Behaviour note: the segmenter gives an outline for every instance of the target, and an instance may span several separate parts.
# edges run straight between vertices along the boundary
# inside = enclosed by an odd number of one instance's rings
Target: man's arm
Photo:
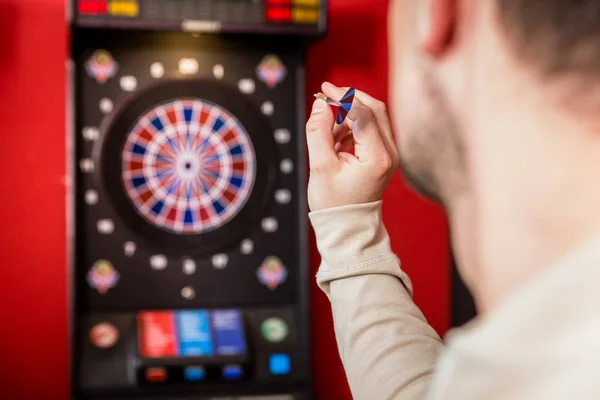
[[[358,400],[401,399],[425,399],[438,356],[443,346],[440,339],[413,301],[411,283],[408,277],[400,268],[398,259],[390,248],[389,239],[381,218],[381,201],[370,203],[337,207],[310,213],[310,219],[316,233],[317,245],[323,260],[316,277],[319,285],[331,301],[338,348],[354,398]]]
[[[342,123],[337,125],[331,108],[320,97],[315,100],[306,128],[310,173],[308,185],[308,201],[311,212],[310,218],[316,233],[318,247],[323,260],[317,276],[318,282],[332,303],[336,335],[341,356],[354,397],[358,400],[424,399],[442,345],[439,338],[412,301],[410,280],[400,269],[398,260],[391,250],[388,236],[381,219],[381,201],[384,192],[398,165],[398,155],[389,119],[383,103],[356,89],[352,108]],[[325,83],[322,87],[323,93],[330,98],[341,98],[348,90]]]

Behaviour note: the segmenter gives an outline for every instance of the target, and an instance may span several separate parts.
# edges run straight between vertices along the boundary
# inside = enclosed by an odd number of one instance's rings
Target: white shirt
[[[424,399],[543,400],[563,399],[584,400],[600,399],[600,237],[584,246],[555,265],[548,268],[529,283],[515,290],[506,301],[486,316],[448,334],[446,347],[412,300],[412,286],[390,246],[389,239],[381,218],[381,202],[340,207],[309,213],[322,261],[316,280],[331,302],[338,348],[354,398],[358,400]]]

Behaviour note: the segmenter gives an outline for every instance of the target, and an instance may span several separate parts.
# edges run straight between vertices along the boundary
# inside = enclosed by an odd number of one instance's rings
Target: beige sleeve
[[[316,233],[317,244],[322,260],[317,276],[318,285],[331,300],[335,331],[339,351],[353,395],[355,400],[425,399],[439,354],[443,347],[441,340],[412,300],[412,287],[408,276],[400,269],[399,260],[391,249],[387,232],[382,221],[380,202],[340,207],[309,213],[309,217]]]

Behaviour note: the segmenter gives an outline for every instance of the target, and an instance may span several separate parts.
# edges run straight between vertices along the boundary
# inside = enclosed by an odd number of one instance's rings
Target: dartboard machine
[[[325,33],[326,3],[318,0],[73,0],[71,9],[71,56],[68,66],[71,98],[70,163],[74,183],[71,192],[71,324],[72,396],[78,399],[213,399],[298,400],[311,398],[308,302],[308,273],[304,123],[304,53],[311,43]]]

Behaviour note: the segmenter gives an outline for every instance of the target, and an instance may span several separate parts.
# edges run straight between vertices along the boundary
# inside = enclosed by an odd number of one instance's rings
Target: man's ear
[[[441,57],[451,44],[457,20],[457,0],[419,0],[417,8],[417,31],[419,43],[419,47],[427,54],[434,58]]]

